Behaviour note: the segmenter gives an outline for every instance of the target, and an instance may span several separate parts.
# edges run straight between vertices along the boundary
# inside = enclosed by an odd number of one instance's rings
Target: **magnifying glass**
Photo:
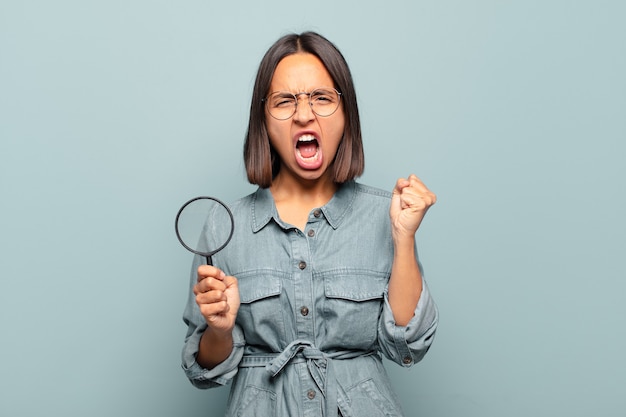
[[[205,257],[207,265],[212,265],[212,256],[222,250],[230,241],[234,232],[234,219],[231,211],[226,204],[216,198],[207,196],[200,196],[187,201],[178,211],[175,221],[175,229],[178,240],[188,251]]]

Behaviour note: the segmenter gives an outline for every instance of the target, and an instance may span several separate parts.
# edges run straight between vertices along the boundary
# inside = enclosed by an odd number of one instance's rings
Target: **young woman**
[[[232,383],[227,416],[356,416],[361,417],[403,415],[382,364],[382,355],[406,368],[421,360],[430,346],[437,326],[437,309],[424,282],[416,251],[415,234],[428,208],[435,203],[436,197],[414,174],[398,180],[390,193],[354,182],[364,169],[360,124],[354,87],[348,65],[334,44],[314,32],[284,36],[269,49],[260,64],[253,93],[244,157],[249,181],[260,186],[256,192],[230,205],[237,225],[231,243],[213,258],[215,266],[202,265],[203,258],[196,256],[189,300],[183,317],[189,327],[183,351],[183,369],[196,387],[207,388]],[[205,234],[208,241],[218,233]]]

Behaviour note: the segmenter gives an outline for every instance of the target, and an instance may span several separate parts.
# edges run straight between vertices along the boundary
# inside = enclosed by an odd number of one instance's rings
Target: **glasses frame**
[[[261,100],[263,101],[267,109],[267,110],[271,117],[277,120],[287,120],[293,117],[296,113],[298,108],[299,100],[299,96],[306,95],[308,99],[307,100],[312,112],[320,117],[329,117],[333,115],[338,109],[341,104],[342,93],[336,89],[332,87],[319,87],[314,89],[309,92],[305,92],[291,93],[283,91],[276,91],[269,93],[267,97]],[[337,102],[337,106],[331,113],[326,115],[322,115],[316,112],[313,107],[313,103],[311,101],[311,95],[318,90],[331,90],[336,93],[338,98]],[[282,93],[286,95],[290,95],[294,97],[295,107],[294,105],[293,111],[288,117],[282,118],[274,116],[269,108],[269,98],[276,93]]]

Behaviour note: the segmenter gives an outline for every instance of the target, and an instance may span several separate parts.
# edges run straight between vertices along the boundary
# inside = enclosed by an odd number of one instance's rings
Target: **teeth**
[[[312,135],[302,135],[298,140],[298,142],[309,142],[314,141],[317,139]]]

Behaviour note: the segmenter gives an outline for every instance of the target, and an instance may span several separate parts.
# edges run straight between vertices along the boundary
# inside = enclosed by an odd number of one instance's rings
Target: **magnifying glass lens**
[[[232,214],[226,205],[220,201],[211,197],[198,197],[189,201],[180,209],[176,218],[176,230],[177,236],[182,245],[190,251],[197,254],[207,257],[207,263],[210,263],[210,257],[226,246],[232,236],[234,226]]]

